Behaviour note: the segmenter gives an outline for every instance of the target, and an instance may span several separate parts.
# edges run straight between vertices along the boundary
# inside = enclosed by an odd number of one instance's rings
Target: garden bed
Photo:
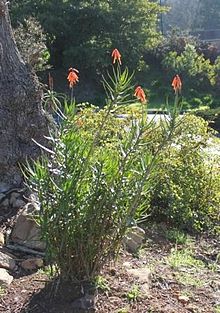
[[[97,291],[95,309],[90,311],[74,310],[73,305],[74,301],[79,295],[82,289],[67,284],[62,291],[57,284],[48,277],[48,271],[44,268],[35,273],[21,271],[7,290],[1,292],[0,305],[0,312],[9,313],[72,313],[76,312],[125,313],[131,312],[138,313],[163,313],[183,313],[187,312],[208,313],[220,312],[220,266],[219,262],[220,250],[220,244],[216,237],[201,237],[197,239],[167,230],[162,224],[147,232],[147,241],[136,257],[122,250],[116,264],[109,264],[103,271],[96,285]],[[129,273],[129,269],[136,269],[145,268],[150,274],[150,278],[147,284],[149,288],[142,289],[143,283],[140,279]],[[175,241],[180,243],[171,243]]]

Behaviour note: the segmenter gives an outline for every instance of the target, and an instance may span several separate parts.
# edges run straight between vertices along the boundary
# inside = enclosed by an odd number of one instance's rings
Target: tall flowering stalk
[[[146,96],[144,91],[142,87],[141,86],[137,86],[135,89],[134,96],[141,102],[142,106],[142,123],[144,123],[144,121],[147,117],[145,113],[147,109],[147,105],[146,108],[146,110],[144,110],[144,106],[147,102]]]
[[[69,87],[71,90],[71,104],[73,101],[73,88],[79,81],[79,75],[78,77],[79,71],[77,69],[70,67],[72,68],[69,68],[67,79],[69,83]]]
[[[121,55],[118,49],[114,49],[112,52],[113,64],[117,63],[116,62],[116,61],[121,65],[122,64],[121,59]]]
[[[144,90],[140,87],[142,86],[137,86],[135,90],[134,95],[142,104],[146,104],[147,100],[146,101],[146,96]]]
[[[59,94],[58,93],[54,91],[54,81],[53,77],[50,72],[48,75],[48,88],[43,97],[43,105],[45,110],[49,112],[53,115],[55,115],[62,119],[65,118],[62,112],[62,106],[61,102],[63,99],[63,95]]]
[[[180,75],[175,75],[172,81],[172,84],[171,84],[175,92],[175,94],[177,94],[181,93],[182,86],[182,82],[179,76]]]
[[[180,97],[182,89],[182,81],[179,75],[177,73],[173,78],[171,85],[173,87],[175,95],[175,99],[174,103],[173,112],[174,115],[179,115],[180,111],[181,111],[182,107],[180,103]]]

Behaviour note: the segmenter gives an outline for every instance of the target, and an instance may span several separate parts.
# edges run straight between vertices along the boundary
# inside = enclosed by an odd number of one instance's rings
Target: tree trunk
[[[7,0],[0,0],[0,193],[5,188],[19,186],[22,182],[22,175],[19,169],[19,164],[30,158],[36,158],[40,152],[38,146],[31,140],[34,139],[39,143],[44,144],[44,137],[48,132],[48,120],[43,112],[41,104],[42,100],[42,93],[39,87],[39,83],[36,76],[32,73],[30,67],[24,63],[18,50],[13,35],[9,15],[7,4]]]

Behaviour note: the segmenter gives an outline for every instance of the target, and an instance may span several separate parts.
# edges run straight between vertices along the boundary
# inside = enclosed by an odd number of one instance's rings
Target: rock
[[[76,301],[73,301],[71,305],[72,307],[73,308],[79,310],[95,310],[96,297],[93,295],[85,295],[85,296],[75,300]]]
[[[17,244],[23,245],[29,248],[42,251],[45,250],[45,244],[41,239],[41,234],[39,225],[36,222],[31,215],[27,213],[28,209],[29,206],[25,206],[24,210],[23,211],[19,216],[17,220],[14,228],[12,232],[11,239],[14,243],[19,243]]]
[[[0,193],[0,202],[5,196],[5,194],[4,193]]]
[[[217,290],[217,291],[213,293],[213,297],[215,305],[220,305],[220,290]]]
[[[9,273],[5,270],[7,269],[0,268],[0,286],[3,287],[8,287],[10,285],[13,280],[13,276],[9,275]]]
[[[143,296],[148,296],[149,294],[150,287],[148,283],[143,283],[141,286],[141,291]]]
[[[140,242],[142,242],[145,238],[145,232],[142,228],[135,226],[134,226],[129,230],[128,235],[130,237],[134,240]]]
[[[0,233],[0,246],[3,246],[5,242],[4,235],[1,231]]]
[[[14,270],[16,266],[15,260],[10,256],[5,253],[1,252],[0,253],[0,267],[3,268],[10,270]]]
[[[39,258],[29,258],[31,259],[27,259],[21,262],[21,267],[26,270],[35,270],[39,268],[43,267],[44,264],[43,259]]]
[[[198,312],[197,308],[198,309],[199,308],[195,305],[190,303],[185,307],[187,311],[194,313]]]
[[[180,295],[179,297],[178,295],[178,300],[183,304],[188,304],[190,300],[188,296]]]
[[[9,199],[7,198],[0,204],[3,206],[8,207],[9,205]]]
[[[39,199],[37,195],[38,194],[31,193],[28,197],[30,204],[34,204],[38,205],[36,203],[40,202],[39,201]]]
[[[10,196],[10,202],[9,200],[10,204],[12,204],[16,202],[16,201],[20,196],[20,194],[16,192],[12,192]]]
[[[20,199],[15,199],[15,201],[13,203],[13,208],[21,208],[25,206],[26,204],[26,202]]]
[[[142,296],[148,296],[150,287],[151,275],[151,273],[149,269],[145,267],[144,268],[130,269],[128,267],[127,272],[128,274],[133,276],[133,277],[137,278],[140,283],[140,287],[142,294]]]
[[[137,253],[141,245],[137,244],[135,241],[130,238],[126,237],[124,240],[125,248],[126,246],[127,251],[133,253]]]
[[[28,203],[26,204],[24,209],[25,209],[26,214],[32,215],[35,214],[39,213],[40,209],[40,208],[37,204],[36,202],[30,202],[32,203]]]
[[[132,264],[129,262],[127,261],[123,263],[123,265],[126,269],[127,268],[131,269],[132,268]]]
[[[125,237],[123,241],[124,244],[127,250],[132,253],[136,253],[143,243],[143,242],[145,239],[145,232],[142,228],[135,226],[131,228],[130,228]]]
[[[150,284],[150,280],[151,274],[150,270],[146,267],[142,267],[144,268],[131,269],[127,269],[127,272],[131,275],[138,279],[139,282],[142,283],[146,283]]]
[[[10,190],[10,185],[9,185],[4,182],[0,182],[0,193],[4,193]]]

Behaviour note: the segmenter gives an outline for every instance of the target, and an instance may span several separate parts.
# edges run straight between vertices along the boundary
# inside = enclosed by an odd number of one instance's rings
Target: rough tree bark
[[[13,35],[8,11],[7,0],[0,0],[0,193],[4,188],[18,186],[22,183],[22,177],[18,164],[23,162],[28,158],[34,158],[38,156],[40,152],[38,146],[33,142],[32,138],[39,142],[44,144],[44,137],[48,132],[48,120],[43,112],[41,104],[42,100],[42,95],[37,78],[31,71],[28,65],[24,63],[17,48]]]

